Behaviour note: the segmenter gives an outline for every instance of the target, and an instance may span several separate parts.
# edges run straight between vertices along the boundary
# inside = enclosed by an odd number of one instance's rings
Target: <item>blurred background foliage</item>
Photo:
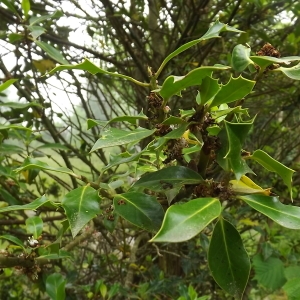
[[[67,167],[93,180],[98,177],[102,167],[108,164],[110,155],[119,153],[121,149],[100,150],[92,154],[88,153],[100,134],[101,127],[94,127],[87,132],[86,120],[90,118],[105,121],[117,116],[135,114],[148,110],[146,98],[150,90],[101,74],[95,76],[76,70],[57,73],[51,78],[44,74],[58,64],[33,42],[27,29],[29,17],[58,13],[38,24],[46,30],[38,39],[59,50],[70,64],[81,63],[85,57],[108,71],[121,73],[145,82],[149,81],[147,68],[157,69],[166,56],[184,43],[202,36],[216,18],[245,32],[239,35],[224,33],[220,39],[214,39],[191,48],[171,61],[160,76],[161,80],[170,74],[181,76],[197,66],[219,64],[229,65],[232,48],[239,43],[248,43],[254,55],[266,43],[270,43],[284,56],[299,55],[300,35],[300,1],[260,0],[243,1],[207,0],[184,0],[112,1],[108,0],[30,1],[31,7],[28,18],[23,17],[21,2],[7,0],[0,3],[0,80],[4,82],[11,78],[19,79],[14,85],[0,94],[0,125],[19,124],[33,128],[33,134],[22,130],[0,130],[0,136],[3,142],[0,146],[0,205],[26,204],[44,194],[58,201],[67,192],[83,184],[72,177],[32,170],[16,175],[12,171],[29,155],[54,166]],[[38,281],[12,269],[5,269],[0,278],[0,299],[46,299],[46,277],[54,272],[60,273],[66,282],[67,299],[198,299],[230,299],[214,282],[207,268],[207,240],[212,228],[188,242],[172,245],[165,244],[157,246],[147,243],[148,235],[122,222],[112,234],[105,225],[106,219],[100,216],[83,234],[83,238],[73,241],[68,231],[62,240],[62,246],[72,253],[72,260],[56,261],[41,271]],[[235,217],[231,222],[239,228],[252,259],[253,268],[244,299],[294,299],[286,280],[299,277],[300,241],[298,234],[274,224],[249,208],[242,207],[232,212]],[[258,81],[252,93],[244,101],[244,106],[250,108],[251,115],[257,115],[251,136],[247,141],[246,150],[262,149],[284,164],[298,171],[300,159],[299,117],[300,99],[299,84],[278,73],[268,73]],[[0,235],[11,234],[24,241],[29,237],[25,224],[27,211],[2,214],[0,218]],[[47,245],[56,240],[63,216],[59,211],[44,207],[37,212],[44,222],[43,243]],[[270,176],[257,166],[252,166],[262,187],[274,186],[273,191],[284,197],[280,199],[288,204],[289,196],[285,188],[275,175]],[[102,182],[111,183],[120,177],[129,185],[136,166],[120,166],[108,172]],[[189,89],[180,97],[173,97],[169,104],[171,110],[189,109],[197,94],[197,90]],[[297,172],[294,176],[294,204],[299,205],[300,178]],[[41,106],[22,107],[4,106],[7,102],[40,104]],[[15,251],[8,242],[1,240],[0,248]],[[12,2],[17,12],[12,13],[7,4]],[[244,71],[243,76],[250,79],[254,75]],[[219,77],[224,84],[229,78]],[[108,201],[102,209],[110,209]]]

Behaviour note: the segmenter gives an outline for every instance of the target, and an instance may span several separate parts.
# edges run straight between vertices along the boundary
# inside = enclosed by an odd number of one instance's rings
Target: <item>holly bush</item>
[[[33,42],[60,64],[44,76],[50,76],[62,70],[82,70],[93,74],[126,80],[124,84],[138,85],[148,91],[146,108],[138,114],[119,116],[106,121],[91,119],[86,120],[88,131],[96,127],[101,128],[101,135],[90,150],[90,154],[106,148],[110,151],[118,146],[122,152],[111,152],[108,164],[100,168],[98,178],[92,178],[70,168],[52,166],[40,160],[28,150],[22,162],[16,163],[11,157],[8,161],[3,155],[1,163],[1,176],[11,190],[21,190],[24,199],[31,193],[19,178],[21,173],[29,184],[42,173],[68,174],[81,184],[56,200],[46,195],[25,204],[17,203],[12,196],[1,204],[0,213],[4,216],[9,213],[20,214],[29,211],[52,211],[59,221],[55,226],[56,236],[56,240],[41,246],[39,238],[47,226],[39,215],[26,217],[26,231],[33,236],[25,244],[13,234],[5,234],[0,238],[16,245],[17,251],[3,251],[0,257],[0,267],[5,268],[16,266],[33,280],[38,279],[41,269],[53,260],[68,260],[71,256],[72,244],[62,247],[62,239],[70,233],[76,245],[85,240],[85,236],[93,230],[94,222],[100,222],[111,237],[120,228],[128,233],[139,232],[132,241],[135,246],[144,241],[154,244],[159,257],[163,256],[160,252],[160,245],[176,244],[190,240],[197,236],[207,242],[207,262],[211,275],[224,292],[241,300],[249,279],[251,266],[246,240],[242,237],[246,230],[250,232],[256,226],[255,219],[262,215],[287,229],[300,229],[300,208],[292,204],[292,178],[294,171],[273,158],[263,149],[245,149],[244,145],[255,126],[255,116],[250,116],[247,107],[243,107],[244,100],[255,91],[255,84],[269,73],[279,72],[293,80],[300,80],[300,56],[283,57],[271,44],[266,44],[253,56],[250,45],[237,44],[231,52],[231,65],[217,64],[210,66],[200,66],[181,76],[170,75],[163,79],[160,75],[169,61],[191,47],[220,37],[223,31],[238,35],[241,31],[216,20],[202,37],[184,44],[166,57],[156,71],[148,66],[149,82],[142,82],[128,76],[102,69],[88,59],[76,65],[68,65],[60,53],[51,46],[38,40],[39,32],[34,23],[28,26]],[[9,156],[13,146],[3,142],[9,138],[18,138],[28,145],[37,138],[33,127],[25,127],[20,124],[1,125],[2,148]],[[45,280],[45,289],[52,299],[65,299],[65,280],[60,272],[49,275]],[[274,194],[271,187],[264,187],[264,172],[271,172],[285,184],[290,196],[291,204],[281,203],[279,195]],[[189,108],[173,112],[168,104],[177,96],[185,97],[186,88],[196,92]],[[89,298],[100,292],[103,297],[113,297],[119,287],[111,286],[108,295],[106,286],[100,279],[94,293],[87,290]],[[142,272],[135,263],[135,251],[130,256],[131,268],[126,276],[125,287],[129,287],[135,272]],[[1,107],[10,106],[25,110],[29,108],[38,111],[43,105],[32,103],[1,103]],[[290,274],[284,282],[288,293],[294,293],[287,287],[295,282],[295,277]],[[196,299],[198,295],[190,285],[187,298]],[[0,86],[1,92],[18,79],[10,79]],[[265,171],[255,174],[250,167],[259,164]],[[64,150],[62,145],[53,142],[46,147]],[[261,257],[256,256],[254,266],[260,266]],[[248,218],[247,228],[237,229]],[[138,292],[143,296],[142,285]],[[121,249],[125,256],[127,250]],[[299,288],[299,280],[295,285]]]

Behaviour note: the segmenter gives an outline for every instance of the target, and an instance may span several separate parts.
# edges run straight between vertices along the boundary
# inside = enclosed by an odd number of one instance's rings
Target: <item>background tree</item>
[[[165,57],[182,45],[203,35],[217,17],[222,22],[244,31],[240,36],[229,32],[222,33],[222,38],[209,40],[192,47],[169,62],[162,72],[161,79],[171,74],[180,76],[202,65],[230,64],[233,46],[240,43],[248,43],[255,52],[260,50],[265,43],[270,43],[284,56],[298,55],[299,27],[299,1],[232,1],[156,1],[82,1],[23,1],[17,2],[5,0],[0,5],[2,35],[0,68],[3,83],[12,78],[18,78],[7,94],[17,105],[1,106],[2,125],[22,124],[27,128],[32,127],[34,134],[30,134],[25,130],[11,129],[8,134],[4,128],[1,132],[4,142],[1,146],[1,187],[0,194],[3,205],[18,205],[30,203],[44,194],[50,199],[60,200],[66,193],[82,185],[82,181],[66,174],[61,175],[44,170],[28,170],[16,176],[11,170],[22,163],[26,156],[32,156],[53,166],[66,167],[86,177],[88,181],[96,181],[103,167],[109,163],[110,155],[124,150],[123,146],[109,151],[100,150],[89,153],[101,132],[101,127],[93,127],[87,132],[86,119],[109,120],[116,116],[137,114],[142,111],[147,114],[149,89],[103,74],[93,76],[89,73],[77,70],[68,70],[50,77],[43,75],[57,64],[79,64],[86,57],[103,69],[124,74],[142,82],[149,82],[149,68],[155,73]],[[55,269],[65,274],[68,282],[74,283],[68,292],[76,297],[95,297],[105,294],[105,287],[112,296],[115,292],[126,298],[130,293],[145,299],[147,293],[162,298],[188,297],[188,285],[193,286],[199,295],[218,295],[210,297],[226,297],[214,282],[202,263],[206,260],[207,242],[206,235],[182,244],[153,246],[145,243],[149,236],[123,223],[111,234],[107,224],[111,202],[108,194],[107,200],[103,206],[104,216],[93,219],[93,224],[73,242],[69,232],[63,237],[56,232],[65,216],[53,207],[40,207],[38,213],[44,221],[43,238],[45,245],[61,239],[63,249],[74,254],[73,258],[77,263],[54,261]],[[297,170],[299,157],[298,119],[298,82],[293,81],[279,73],[267,73],[256,80],[255,92],[249,95],[244,101],[252,115],[258,113],[253,131],[245,146],[247,150],[264,149],[276,159]],[[263,253],[265,260],[270,256],[287,264],[298,259],[297,239],[292,236],[284,237],[284,230],[266,222],[263,216],[249,212],[248,219],[236,212],[236,218],[242,221],[245,237],[250,238],[248,250],[251,254]],[[25,241],[32,234],[25,224],[28,217],[24,212],[13,211],[3,214],[1,234],[11,234]],[[111,169],[102,179],[102,184],[111,184],[117,192],[122,192],[122,184],[132,173],[131,167],[122,165]],[[279,282],[263,282],[257,273],[254,281],[250,281],[247,293],[264,295],[282,286],[285,280],[282,271]],[[188,89],[182,93],[182,97],[173,97],[169,105],[172,112],[190,108],[197,94],[197,89]],[[264,178],[264,186],[274,186],[274,192],[284,196],[284,201],[289,202],[289,196],[279,178],[265,174],[263,170],[253,165],[253,170]],[[6,285],[2,293],[9,292],[24,279],[12,277],[9,269],[5,269]],[[294,204],[298,205],[297,194],[298,176],[294,175]],[[19,296],[30,298],[31,288],[19,291]],[[42,295],[46,281],[40,276],[40,290],[35,293]],[[224,84],[228,81],[230,74],[221,73],[219,78]],[[113,123],[116,128],[129,128],[127,123]],[[140,125],[146,127],[150,125],[141,117]],[[252,75],[246,71],[242,75],[250,79]],[[179,293],[171,288],[180,285]],[[260,239],[260,247],[255,242],[256,236]],[[142,141],[140,147],[144,147],[148,141]],[[217,170],[212,170],[211,176],[215,177]],[[42,269],[46,279],[48,270]],[[258,258],[253,265],[260,266]],[[271,233],[268,241],[265,232]],[[40,17],[36,23],[32,17]],[[282,246],[285,241],[289,246]]]

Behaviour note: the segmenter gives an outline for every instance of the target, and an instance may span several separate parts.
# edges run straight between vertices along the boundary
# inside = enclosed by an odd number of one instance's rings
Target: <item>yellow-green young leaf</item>
[[[38,71],[42,74],[44,74],[48,71],[52,69],[56,66],[56,64],[53,60],[47,59],[44,59],[40,60],[33,60],[33,64]]]
[[[183,204],[179,204],[173,205],[169,207],[165,215],[162,226],[156,235],[152,238],[151,242],[182,242],[188,240],[192,238],[198,234],[211,222],[220,215],[221,211],[221,204],[217,198],[197,198]]]
[[[25,248],[23,242],[16,237],[11,235],[2,235],[1,237],[0,235],[0,239],[5,239],[17,245],[25,251]]]
[[[43,196],[33,201],[32,202],[25,205],[13,205],[1,208],[0,209],[0,213],[2,213],[10,211],[25,210],[35,210],[41,206],[44,205],[50,201],[48,200],[47,200],[45,196]]]
[[[58,273],[54,273],[50,275],[49,275],[46,280],[46,291],[49,296],[50,296],[51,300],[64,300],[65,298],[65,284],[66,282],[62,275]]]
[[[142,128],[138,128],[130,131],[121,130],[116,128],[110,128],[110,129],[104,132],[103,133],[100,139],[98,139],[96,143],[94,145],[91,150],[91,152],[96,151],[96,150],[108,147],[117,146],[139,141],[153,134],[156,130],[157,129],[150,130]]]
[[[0,92],[4,91],[6,89],[15,82],[19,80],[17,79],[10,79],[4,82],[4,83],[0,85]]]
[[[271,192],[271,188],[265,189],[264,189],[256,184],[248,177],[244,175],[242,175],[240,180],[231,180],[230,182],[232,191],[236,193],[249,194],[261,194],[269,196]]]
[[[107,292],[107,288],[105,284],[103,283],[101,283],[99,290],[100,290],[101,296],[105,299]]]
[[[197,184],[204,180],[198,173],[186,167],[182,166],[172,166],[170,167],[161,169],[155,172],[149,173],[141,177],[134,185],[131,189],[141,188],[145,189],[146,188],[155,191],[162,191],[187,184]]]
[[[287,167],[271,157],[267,153],[262,150],[256,150],[249,158],[254,160],[260,164],[269,171],[277,173],[282,179],[287,186],[290,193],[291,199],[292,197],[292,178],[293,174],[295,171]]]
[[[22,0],[21,5],[25,18],[27,19],[28,15],[28,13],[30,10],[30,0]]]
[[[73,190],[65,195],[62,201],[62,206],[66,213],[67,218],[69,222],[73,238],[77,235],[82,228],[101,211],[99,206],[100,198],[98,195],[98,192],[89,186],[84,186]]]
[[[278,199],[278,197],[267,196],[263,195],[247,195],[243,196],[238,196],[238,198],[246,202],[250,206],[268,217],[277,223],[284,227],[292,229],[300,229],[300,207],[282,204]]]
[[[40,217],[36,216],[34,216],[27,219],[26,220],[26,227],[27,233],[32,234],[35,239],[36,239],[42,234],[43,228],[43,221]]]
[[[131,223],[141,228],[145,229],[149,231],[157,231],[160,227],[164,216],[164,212],[161,205],[160,205],[155,197],[142,193],[128,192],[130,193],[126,193],[118,195],[113,200],[115,212]]]
[[[256,82],[244,78],[240,76],[236,78],[231,77],[227,84],[222,86],[218,93],[217,94],[214,98],[211,104],[211,107],[220,105],[226,103],[230,103],[243,98],[249,94],[252,90]]]
[[[233,50],[231,60],[231,64],[234,70],[238,71],[236,72],[240,72],[244,71],[249,64],[253,64],[253,61],[249,58],[251,50],[250,48],[240,44],[236,46],[235,46]]]
[[[237,299],[241,299],[248,281],[250,270],[250,261],[247,253],[245,249],[241,238],[238,232],[231,223],[221,218],[217,223],[214,228],[209,247],[208,256],[208,264],[213,277],[219,286],[228,293]]]

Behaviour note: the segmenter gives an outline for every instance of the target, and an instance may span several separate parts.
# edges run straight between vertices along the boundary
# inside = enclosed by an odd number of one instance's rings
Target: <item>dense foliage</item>
[[[300,227],[297,172],[299,152],[298,123],[298,82],[300,76],[298,44],[300,33],[298,28],[300,7],[297,1],[235,1],[231,3],[220,1],[124,1],[19,1],[4,0],[0,5],[1,45],[0,69],[2,73],[0,112],[1,121],[0,210],[1,215],[0,266],[3,270],[0,293],[1,299],[130,299],[200,299],[261,298],[270,294],[297,299],[300,289],[298,231]]]

